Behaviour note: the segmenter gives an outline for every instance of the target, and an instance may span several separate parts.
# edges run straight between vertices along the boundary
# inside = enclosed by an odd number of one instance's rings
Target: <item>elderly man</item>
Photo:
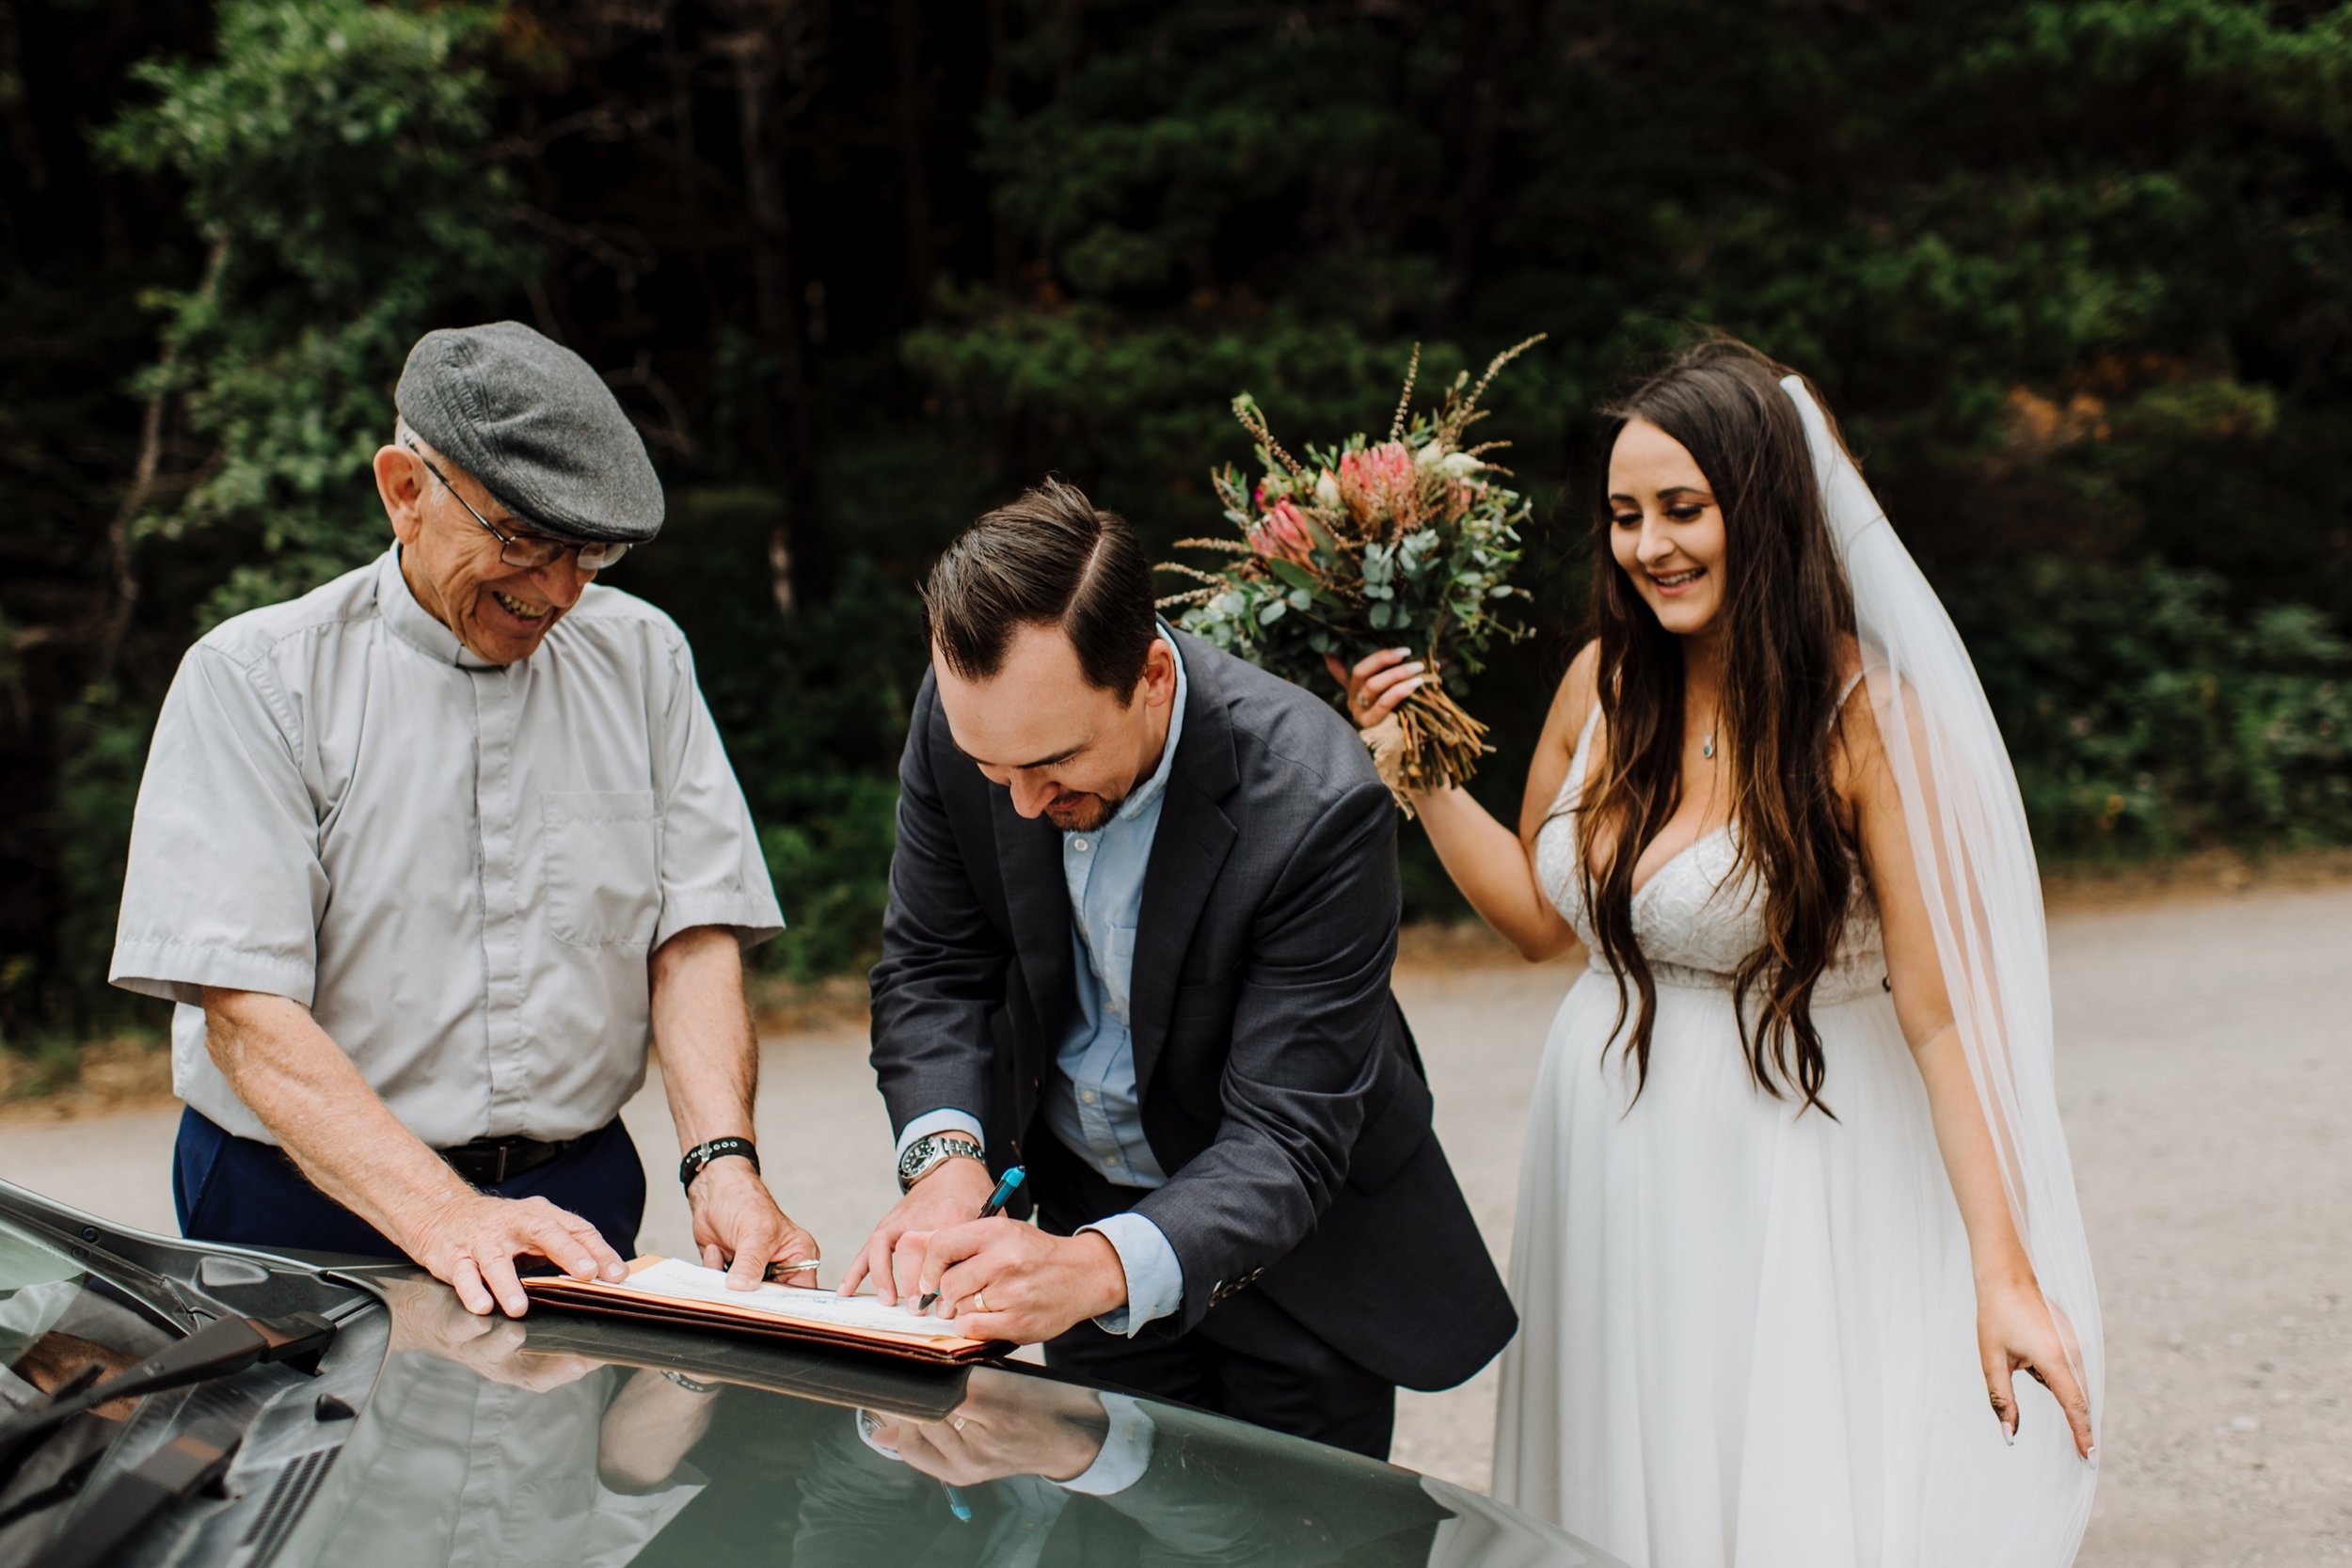
[[[644,1169],[619,1116],[658,1044],[702,1259],[747,1289],[773,1266],[813,1261],[818,1248],[762,1185],[752,1138],[756,1050],[742,990],[740,950],[782,927],[752,824],[674,623],[652,607],[593,579],[660,528],[664,499],[641,441],[600,378],[580,357],[523,325],[503,323],[424,336],[398,381],[396,438],[374,455],[373,476],[396,542],[381,559],[300,597],[226,621],[186,655],[160,717],[138,801],[111,977],[119,986],[175,1000],[174,1084],[186,1103],[176,1151],[175,1201],[186,1235],[244,1244],[410,1257],[448,1282],[472,1312],[525,1310],[515,1260],[535,1255],[578,1277],[620,1278],[644,1209]]]

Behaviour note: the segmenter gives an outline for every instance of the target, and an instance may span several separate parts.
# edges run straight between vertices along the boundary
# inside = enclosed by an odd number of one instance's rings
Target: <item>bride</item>
[[[1594,599],[1597,638],[1575,657],[1550,706],[1515,834],[1457,788],[1411,800],[1451,875],[1484,918],[1532,959],[1582,948],[1589,958],[1553,1022],[1533,1096],[1510,1273],[1524,1327],[1502,1364],[1495,1492],[1637,1565],[2040,1565],[2070,1562],[2089,1513],[2101,1359],[2096,1304],[2052,1085],[2048,981],[2040,893],[2013,775],[1965,652],[1804,381],[1740,343],[1717,340],[1686,354],[1616,406]],[[1334,670],[1370,738],[1429,673],[1399,651]]]

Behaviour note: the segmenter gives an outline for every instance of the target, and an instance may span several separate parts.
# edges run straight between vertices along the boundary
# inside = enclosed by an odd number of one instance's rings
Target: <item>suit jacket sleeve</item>
[[[1301,839],[1256,912],[1220,1089],[1221,1121],[1214,1142],[1136,1208],[1165,1233],[1183,1265],[1185,1290],[1174,1326],[1187,1331],[1200,1320],[1218,1289],[1287,1255],[1311,1233],[1343,1180],[1381,1062],[1399,918],[1394,809],[1387,788],[1369,776],[1345,791]]]
[[[989,1017],[1001,1004],[1010,949],[989,920],[972,885],[935,778],[930,752],[937,695],[928,676],[916,700],[900,771],[901,788],[881,959],[871,974],[872,1011],[871,1059],[897,1133],[915,1116],[944,1107],[964,1110],[988,1124],[993,1045]]]

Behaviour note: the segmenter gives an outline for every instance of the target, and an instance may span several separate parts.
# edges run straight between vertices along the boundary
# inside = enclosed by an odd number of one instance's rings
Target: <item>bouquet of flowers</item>
[[[1280,446],[1248,392],[1233,400],[1234,415],[1255,440],[1260,477],[1248,486],[1230,465],[1211,477],[1240,538],[1180,539],[1178,547],[1217,552],[1227,559],[1213,571],[1173,562],[1159,568],[1194,578],[1200,586],[1161,601],[1163,608],[1184,607],[1180,625],[1216,645],[1311,689],[1327,680],[1326,655],[1348,664],[1375,650],[1407,645],[1425,665],[1428,675],[1396,711],[1394,735],[1375,737],[1375,757],[1402,805],[1407,792],[1469,781],[1486,750],[1486,730],[1444,688],[1442,671],[1478,672],[1490,641],[1526,635],[1498,615],[1506,600],[1525,594],[1505,580],[1520,555],[1518,530],[1530,514],[1527,499],[1502,483],[1510,473],[1486,457],[1508,443],[1464,444],[1483,394],[1504,365],[1543,339],[1538,334],[1496,356],[1474,386],[1458,374],[1435,411],[1415,415],[1410,408],[1419,362],[1417,347],[1386,439],[1375,442],[1358,433],[1337,447],[1304,446],[1304,462]]]

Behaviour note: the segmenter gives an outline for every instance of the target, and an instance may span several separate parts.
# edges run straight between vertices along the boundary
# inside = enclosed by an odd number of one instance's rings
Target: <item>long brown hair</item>
[[[1612,441],[1633,418],[1654,424],[1687,449],[1708,480],[1725,522],[1725,579],[1718,622],[1724,649],[1719,735],[1725,737],[1739,861],[1731,881],[1761,880],[1765,942],[1736,972],[1735,1008],[1754,1083],[1778,1099],[1787,1090],[1823,1111],[1824,1056],[1811,1013],[1811,996],[1841,937],[1856,877],[1834,779],[1831,741],[1841,700],[1841,657],[1855,624],[1851,591],[1834,546],[1802,423],[1778,380],[1789,372],[1741,342],[1719,337],[1687,351],[1604,412]],[[1637,992],[1630,1053],[1637,1098],[1646,1078],[1656,1009],[1655,977],[1635,939],[1631,905],[1636,863],[1681,803],[1686,686],[1680,640],[1662,626],[1611,553],[1611,509],[1604,496],[1598,510],[1593,613],[1598,642],[1598,699],[1608,739],[1608,767],[1583,788],[1578,813],[1578,847],[1585,896],[1603,953],[1617,979],[1621,1028]],[[1596,845],[1612,847],[1596,873]],[[1752,1028],[1750,996],[1762,1001]]]

